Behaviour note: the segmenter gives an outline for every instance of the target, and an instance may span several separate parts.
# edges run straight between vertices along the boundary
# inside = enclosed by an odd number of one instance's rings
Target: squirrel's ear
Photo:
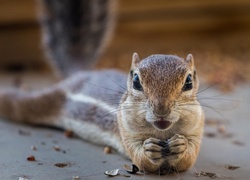
[[[136,65],[137,64],[141,61],[140,60],[139,56],[136,52],[134,53],[133,53],[131,66],[131,70],[132,68],[133,70]]]
[[[190,67],[194,67],[194,59],[192,54],[188,54],[186,58],[186,62],[188,63]]]

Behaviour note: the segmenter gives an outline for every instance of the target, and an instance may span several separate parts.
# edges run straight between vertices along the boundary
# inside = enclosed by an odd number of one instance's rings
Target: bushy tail
[[[30,93],[17,90],[0,91],[0,116],[6,119],[22,123],[27,123],[41,125],[39,124],[45,125],[54,126],[59,123],[57,122],[61,112],[66,99],[64,92],[59,89],[53,88],[42,92],[38,92]]]
[[[59,72],[62,76],[66,77],[82,69],[89,69],[93,67],[98,59],[99,56],[103,50],[114,28],[115,14],[115,5],[118,0],[39,0],[42,10],[40,11],[41,23],[43,31],[43,40],[49,59],[52,60],[52,64]]]

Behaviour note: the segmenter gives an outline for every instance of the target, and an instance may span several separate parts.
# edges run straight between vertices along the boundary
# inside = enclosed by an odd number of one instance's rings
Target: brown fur
[[[19,122],[25,122],[34,124],[38,124],[53,125],[54,118],[59,116],[63,108],[66,99],[65,94],[61,89],[52,88],[51,89],[37,93],[32,93],[24,92],[13,90],[8,91],[0,92],[0,116]]]
[[[121,135],[124,147],[128,155],[139,168],[148,172],[155,172],[166,173],[172,170],[181,171],[186,170],[192,166],[196,160],[200,147],[201,139],[203,131],[203,113],[195,95],[198,89],[198,80],[195,74],[195,70],[192,57],[188,56],[187,61],[176,56],[157,55],[151,56],[141,61],[138,61],[138,55],[134,55],[137,59],[133,61],[132,70],[140,76],[140,80],[143,88],[143,92],[138,92],[132,89],[132,77],[128,78],[128,93],[124,95],[120,107],[123,110],[118,113],[118,121]],[[169,121],[173,121],[171,126],[164,130],[159,130],[153,126],[154,121],[147,120],[147,113],[151,114],[152,118],[157,118],[158,115],[162,116],[167,119],[176,111],[178,111],[179,117],[175,120],[169,119]],[[182,92],[182,88],[184,84],[188,72],[192,74],[194,87],[190,92]],[[168,141],[170,155],[163,156],[162,152],[164,148],[160,146],[160,141]]]

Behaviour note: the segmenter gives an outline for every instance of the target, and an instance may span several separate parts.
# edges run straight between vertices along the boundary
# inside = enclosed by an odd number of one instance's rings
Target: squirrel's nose
[[[153,113],[155,116],[159,118],[166,117],[170,114],[170,109],[163,106],[161,107],[154,108]]]

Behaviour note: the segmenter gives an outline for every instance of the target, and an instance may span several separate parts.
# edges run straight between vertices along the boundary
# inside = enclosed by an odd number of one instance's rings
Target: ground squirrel
[[[111,147],[130,158],[134,164],[138,166],[142,171],[165,174],[173,170],[180,171],[186,170],[193,165],[196,160],[200,147],[203,130],[203,112],[196,96],[198,88],[198,80],[195,69],[192,55],[188,55],[186,60],[172,55],[153,55],[141,60],[139,58],[138,54],[133,54],[131,70],[127,78],[125,74],[114,70],[92,71],[86,71],[80,72],[56,85],[50,88],[37,92],[29,93],[16,90],[0,92],[0,115],[4,118],[19,122],[24,122],[34,124],[42,124],[72,130],[79,136],[85,140]]]
[[[0,91],[0,116],[10,120],[38,125],[45,125],[73,130],[76,134],[85,140],[111,147],[130,158],[142,171],[164,174],[173,171],[184,171],[193,165],[197,157],[200,147],[203,128],[203,112],[196,98],[198,87],[198,81],[192,55],[188,55],[186,60],[173,55],[153,55],[141,60],[135,52],[133,56],[131,70],[128,76],[116,70],[90,71],[79,72],[65,80],[47,89],[34,92],[26,92],[15,89]],[[91,68],[95,63],[99,55],[106,43],[104,43],[112,32],[114,21],[114,5],[117,0],[52,0],[39,0],[42,6],[41,21],[43,32],[43,40],[52,63],[60,71],[62,76],[66,77],[79,70]]]

